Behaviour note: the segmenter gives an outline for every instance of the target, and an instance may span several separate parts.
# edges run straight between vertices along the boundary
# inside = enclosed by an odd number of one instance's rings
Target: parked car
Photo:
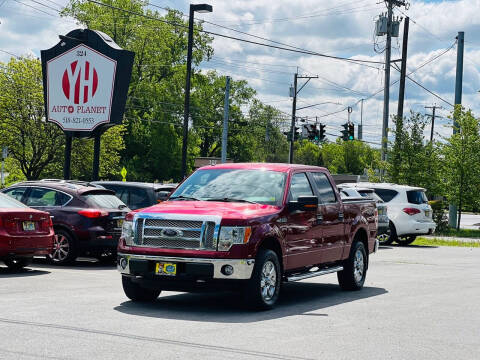
[[[132,301],[154,301],[162,290],[193,291],[200,289],[218,290],[225,287],[235,290],[243,290],[246,302],[254,307],[272,308],[279,297],[282,281],[291,282],[336,272],[341,289],[360,290],[364,283],[369,261],[369,254],[375,251],[378,245],[376,238],[376,214],[374,201],[367,199],[343,202],[327,169],[313,166],[285,164],[240,164],[236,163],[203,167],[195,172],[179,186],[166,202],[128,214],[125,220],[118,250],[118,268],[121,273],[124,292]]]
[[[18,270],[28,265],[34,256],[43,256],[50,254],[53,248],[53,242],[54,234],[52,221],[48,213],[29,208],[20,202],[5,195],[0,193],[0,260],[4,262],[8,267],[14,270]]]
[[[134,210],[151,206],[167,199],[169,195],[178,185],[173,183],[169,184],[146,183],[140,182],[105,181],[95,181],[90,183],[95,186],[101,187],[112,190],[130,209]]]
[[[384,239],[385,244],[396,242],[400,245],[408,245],[415,241],[416,237],[419,235],[431,234],[435,231],[436,225],[432,218],[432,209],[425,194],[425,189],[417,187],[385,183],[357,183],[355,184],[343,184],[343,185],[356,188],[368,188],[373,189],[378,196],[384,201],[387,206],[390,223],[390,233],[389,237]]]
[[[356,188],[344,186],[342,184],[337,186],[339,190],[341,195],[343,195],[342,199],[351,198],[368,198],[375,201],[376,203],[378,213],[377,236],[378,241],[381,245],[385,245],[389,241],[390,235],[390,230],[388,212],[387,207],[382,199],[375,193],[373,189],[357,187]]]
[[[60,180],[47,180],[43,181],[29,181],[18,183],[1,191],[32,208],[48,212],[52,217],[55,235],[53,252],[49,255],[50,260],[57,264],[64,264],[72,262],[80,255],[94,256],[101,260],[114,259],[116,255],[116,249],[124,218],[130,209],[119,199],[115,196],[113,191],[90,186],[86,183]]]

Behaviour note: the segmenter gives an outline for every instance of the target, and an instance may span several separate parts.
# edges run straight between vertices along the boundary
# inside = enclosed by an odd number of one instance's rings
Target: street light
[[[185,91],[184,114],[183,134],[182,155],[182,179],[186,177],[186,173],[187,167],[186,163],[187,157],[188,129],[189,112],[190,94],[191,66],[192,58],[193,36],[194,14],[196,12],[203,13],[212,12],[213,10],[212,6],[207,4],[190,4],[190,6],[188,36],[187,62],[186,83]]]

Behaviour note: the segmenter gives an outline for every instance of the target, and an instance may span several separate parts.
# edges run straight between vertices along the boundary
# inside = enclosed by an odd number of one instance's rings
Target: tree
[[[411,112],[410,116],[405,119],[395,118],[395,140],[388,155],[388,168],[387,177],[388,181],[395,183],[422,187],[426,188],[429,196],[441,195],[440,165],[438,144],[425,142],[424,133],[426,122],[424,115]]]
[[[49,168],[53,163],[61,161],[63,144],[64,143],[63,134],[57,126],[45,121],[45,112],[44,108],[41,65],[40,61],[32,58],[24,58],[18,59],[12,58],[7,64],[0,63],[0,122],[0,141],[2,146],[8,146],[10,155],[17,162],[20,169],[28,180],[39,178],[44,170]]]
[[[445,194],[450,203],[457,205],[459,213],[457,227],[459,230],[462,210],[465,206],[478,207],[480,200],[478,190],[480,186],[480,121],[474,117],[471,111],[464,111],[459,104],[457,105],[452,116],[458,125],[454,128],[454,134],[450,137],[445,139],[446,141],[441,147],[441,152],[443,159],[443,164],[442,171],[445,185],[444,188]]]

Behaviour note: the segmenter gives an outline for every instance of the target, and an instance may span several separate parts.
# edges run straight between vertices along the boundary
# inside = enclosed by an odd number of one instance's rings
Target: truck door
[[[321,262],[318,246],[317,235],[316,231],[318,230],[316,215],[316,211],[295,211],[288,214],[286,228],[287,264],[287,269],[301,268],[307,266],[317,264]],[[292,174],[288,197],[288,201],[296,201],[299,196],[315,196],[311,184],[305,172]]]
[[[321,229],[320,246],[322,254],[322,262],[333,262],[341,259],[342,254],[345,243],[345,230],[343,206],[332,185],[325,173],[319,172],[312,172],[310,173],[319,201],[319,205],[317,211],[317,223]]]

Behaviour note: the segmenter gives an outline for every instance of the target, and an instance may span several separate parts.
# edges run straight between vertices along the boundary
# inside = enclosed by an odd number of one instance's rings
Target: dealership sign
[[[71,31],[67,36],[61,36],[61,42],[51,49],[42,51],[42,64],[44,79],[44,85],[45,107],[48,121],[55,123],[66,132],[76,136],[88,136],[94,132],[100,132],[110,126],[121,123],[123,115],[134,56],[132,52],[122,50],[106,35],[100,32],[84,29]]]

